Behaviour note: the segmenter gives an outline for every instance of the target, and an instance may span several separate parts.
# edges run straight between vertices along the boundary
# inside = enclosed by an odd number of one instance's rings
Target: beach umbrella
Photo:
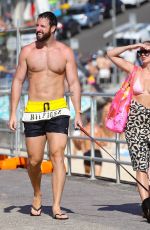
[[[7,70],[5,66],[1,65],[0,66],[0,72],[7,72]]]
[[[70,8],[70,4],[69,3],[65,3],[60,5],[60,9],[65,10],[66,10]]]

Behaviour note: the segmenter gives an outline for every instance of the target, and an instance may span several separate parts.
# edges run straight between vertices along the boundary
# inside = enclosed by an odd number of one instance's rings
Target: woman
[[[150,41],[145,41],[147,42],[142,43],[125,46],[113,48],[113,49],[108,51],[107,54],[110,59],[115,65],[128,74],[132,72],[134,67],[134,64],[130,62],[123,59],[120,55],[124,52],[130,50],[138,49],[137,53],[140,60],[142,64],[137,70],[133,83],[133,97],[131,103],[127,124],[125,130],[125,134],[130,154],[132,164],[133,168],[136,172],[136,177],[138,181],[139,181],[146,187],[147,191],[142,187],[138,183],[138,188],[139,192],[142,202],[142,206],[144,215],[150,223],[150,200],[149,193],[148,172],[150,153]]]

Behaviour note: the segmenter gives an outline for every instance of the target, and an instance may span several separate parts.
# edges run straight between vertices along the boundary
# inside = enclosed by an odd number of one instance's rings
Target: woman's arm
[[[107,50],[107,55],[112,62],[118,67],[122,70],[128,73],[132,72],[134,64],[130,62],[127,61],[121,57],[120,58],[120,54],[121,54],[126,51],[140,48],[144,48],[145,49],[146,47],[147,46],[141,43],[136,44],[130,45],[119,47],[114,48],[108,51]]]

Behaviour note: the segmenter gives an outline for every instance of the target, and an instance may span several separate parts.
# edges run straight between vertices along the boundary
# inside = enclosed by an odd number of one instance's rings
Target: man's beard
[[[43,33],[41,37],[41,34],[39,37],[38,34],[40,32],[37,32],[36,35],[37,41],[45,41],[49,39],[51,35],[51,33],[49,32],[44,34]]]

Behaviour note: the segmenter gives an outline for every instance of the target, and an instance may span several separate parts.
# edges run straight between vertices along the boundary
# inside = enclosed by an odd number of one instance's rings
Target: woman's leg
[[[146,191],[138,182],[137,184],[139,193],[142,201],[147,198],[149,197],[149,188],[148,177],[147,172],[141,171],[137,171],[136,174],[136,179],[148,190]]]
[[[149,190],[148,181],[147,166],[148,168],[149,156],[148,157],[149,150],[147,140],[147,136],[149,132],[149,128],[147,125],[148,122],[146,108],[142,105],[135,101],[131,102],[130,112],[129,112],[127,124],[125,130],[126,141],[127,141],[129,151],[133,168],[133,170],[136,170],[136,177],[139,182],[144,185],[145,188]],[[138,190],[142,201],[148,197],[149,197],[149,192],[147,191],[138,183]]]
[[[147,110],[144,106],[140,104],[135,101],[132,101],[131,104],[130,111],[128,117],[128,119],[125,131],[126,140],[128,145],[129,150],[132,164],[134,170],[136,170],[136,177],[139,182],[146,188],[144,189],[138,182],[138,189],[142,202],[142,208],[144,215],[149,223],[150,223],[150,205],[149,188],[149,184],[147,170],[149,166],[149,146],[148,142],[149,132],[149,118],[150,116],[148,116]]]

